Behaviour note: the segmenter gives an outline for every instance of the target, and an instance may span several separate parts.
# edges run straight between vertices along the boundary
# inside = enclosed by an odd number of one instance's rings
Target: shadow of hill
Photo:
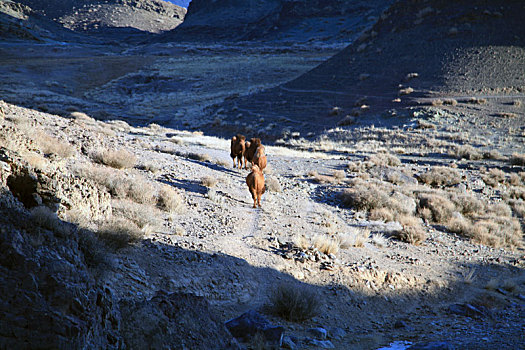
[[[158,235],[115,251],[100,245],[95,232],[76,230],[73,224],[61,221],[59,226],[36,226],[30,215],[21,208],[13,209],[11,196],[1,195],[0,274],[2,293],[0,307],[4,316],[0,321],[0,346],[18,347],[39,342],[39,346],[66,347],[101,346],[107,348],[118,348],[120,344],[147,344],[140,342],[153,339],[160,344],[171,341],[189,344],[195,349],[225,348],[229,335],[220,329],[221,323],[249,309],[259,309],[275,324],[284,325],[287,334],[297,335],[301,340],[303,330],[316,326],[343,328],[348,334],[341,340],[333,340],[337,349],[373,349],[395,340],[426,341],[447,341],[461,349],[515,348],[524,342],[525,308],[516,293],[523,288],[524,269],[514,261],[499,264],[496,260],[469,264],[458,268],[476,270],[476,279],[467,283],[462,279],[422,282],[412,286],[406,286],[392,275],[371,270],[363,273],[343,265],[338,276],[328,270],[321,286],[294,279],[290,272],[305,266],[314,270],[320,267],[314,263],[302,264],[291,260],[284,269],[254,266],[244,259],[219,252],[204,252],[205,247],[195,239],[175,239],[167,235]],[[316,292],[321,306],[320,314],[313,319],[298,323],[287,322],[273,315],[265,307],[273,290],[281,283],[287,283]],[[165,310],[160,314],[157,304],[148,305],[159,298],[162,305],[168,293],[183,293],[180,298],[196,308],[181,307],[182,313]],[[514,279],[519,284],[516,292],[489,291],[482,288],[493,277]],[[453,304],[470,305],[481,313],[462,313],[449,308]],[[96,330],[89,339],[82,336],[87,329]],[[184,322],[184,327],[164,327]],[[203,297],[211,303],[209,307],[202,304]],[[155,337],[147,337],[151,329],[155,329]],[[205,317],[206,313],[215,314],[210,321]],[[140,314],[130,313],[136,306]],[[401,319],[405,326],[396,326]],[[195,301],[191,294],[202,298]],[[63,230],[65,224],[70,230]],[[212,322],[204,325],[198,322]]]

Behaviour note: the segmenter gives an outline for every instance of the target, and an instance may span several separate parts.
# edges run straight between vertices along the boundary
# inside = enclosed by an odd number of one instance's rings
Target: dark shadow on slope
[[[320,325],[342,327],[348,334],[341,340],[332,340],[337,348],[372,349],[396,340],[427,341],[446,341],[461,349],[488,348],[518,348],[524,341],[523,327],[525,320],[523,303],[514,292],[485,291],[481,287],[493,276],[522,280],[524,261],[473,263],[462,268],[475,269],[479,279],[473,284],[452,280],[444,289],[433,283],[426,283],[394,293],[388,285],[403,286],[396,278],[374,280],[377,292],[367,290],[361,277],[350,269],[346,272],[356,278],[351,284],[329,283],[325,286],[309,285],[277,270],[252,266],[243,259],[221,253],[203,253],[181,240],[174,245],[169,236],[159,235],[153,240],[144,240],[115,252],[103,249],[98,252],[109,256],[108,262],[119,256],[123,262],[134,261],[125,272],[113,263],[87,266],[85,253],[101,248],[93,245],[94,233],[71,230],[67,237],[52,230],[30,226],[26,213],[5,205],[13,200],[2,195],[0,202],[2,229],[1,235],[0,274],[2,290],[0,344],[4,347],[87,347],[117,348],[122,345],[143,347],[185,344],[193,349],[224,349],[231,340],[221,323],[250,309],[259,309],[275,324],[285,325],[287,335],[294,335],[301,329]],[[273,316],[265,307],[269,295],[276,286],[277,281],[305,287],[318,293],[321,304],[321,317],[295,324]],[[100,288],[93,278],[94,269],[104,269],[100,282],[105,286]],[[297,264],[312,269],[320,268],[316,263]],[[473,315],[468,305],[482,312]],[[92,335],[88,338],[83,336],[88,329]],[[396,327],[400,319],[406,326]],[[83,238],[87,234],[92,235],[88,242]],[[186,301],[178,306],[178,300]],[[172,305],[167,310],[163,305]],[[332,324],[337,320],[342,324]]]

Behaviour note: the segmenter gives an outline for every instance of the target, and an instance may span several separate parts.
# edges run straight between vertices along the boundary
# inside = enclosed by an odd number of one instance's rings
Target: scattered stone
[[[320,340],[325,340],[327,337],[327,330],[323,328],[319,327],[315,327],[317,328],[312,328],[308,329],[308,332],[317,339]]]
[[[281,347],[281,348],[285,349],[296,350],[297,348],[297,347],[296,343],[292,340],[292,338],[288,336],[284,336],[282,340]]]
[[[225,324],[233,336],[247,342],[253,336],[258,333],[263,334],[266,340],[274,344],[281,344],[284,332],[284,328],[281,326],[274,326],[265,318],[255,310],[250,310],[235,319],[227,321]]]
[[[336,327],[330,327],[328,330],[328,332],[327,337],[330,339],[339,340],[343,339],[346,335],[347,333],[342,328]]]
[[[316,346],[325,349],[334,349],[335,347],[331,341],[329,340],[325,340],[309,339],[307,342],[308,345]]]
[[[472,305],[467,303],[468,304],[453,304],[448,307],[448,311],[451,313],[463,316],[472,317],[485,317],[486,313],[482,311],[478,308]]]

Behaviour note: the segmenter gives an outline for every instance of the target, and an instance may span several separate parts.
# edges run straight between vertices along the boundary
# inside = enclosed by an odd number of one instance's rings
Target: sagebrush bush
[[[209,176],[204,176],[201,180],[201,184],[206,187],[210,188],[215,186],[218,182],[218,181],[215,177]]]
[[[447,198],[443,196],[436,194],[422,194],[419,198],[419,210],[425,208],[429,209],[432,215],[432,221],[442,224],[446,224],[451,217],[453,213],[456,209],[454,204]]]
[[[301,321],[309,319],[315,316],[319,313],[321,305],[320,301],[321,299],[317,292],[311,287],[294,283],[282,283],[270,293],[270,305],[273,313],[290,321]]]
[[[158,199],[158,203],[159,207],[169,212],[181,212],[184,207],[184,201],[181,195],[177,193],[174,189],[168,186],[163,186],[159,192]]]
[[[509,160],[512,165],[525,166],[525,153],[513,153],[510,158]]]
[[[75,149],[70,143],[51,136],[42,131],[38,131],[31,136],[41,151],[46,154],[53,154],[58,156],[62,158],[67,158],[75,154]]]
[[[453,186],[461,182],[461,176],[459,172],[454,168],[442,167],[433,167],[432,169],[420,175],[419,179],[424,183],[434,187],[447,186]]]
[[[386,153],[377,153],[377,154],[370,156],[367,160],[378,166],[397,166],[401,165],[401,162],[398,157],[392,154]]]
[[[371,183],[362,183],[343,190],[340,194],[340,199],[343,205],[348,207],[352,207],[358,210],[363,210],[370,211],[377,208],[382,208],[387,206],[389,202],[389,198],[388,193]]]
[[[144,232],[133,222],[124,218],[114,217],[100,224],[96,233],[101,240],[105,242],[107,246],[116,249],[120,249],[140,240],[144,237]]]
[[[92,158],[95,162],[109,166],[118,169],[122,169],[131,168],[135,166],[137,160],[135,155],[127,150],[122,149],[120,150],[100,150],[96,151],[92,154]]]
[[[191,152],[186,154],[186,157],[190,159],[197,160],[203,162],[207,162],[211,160],[211,157],[207,154],[195,153]]]
[[[490,168],[486,174],[482,176],[483,181],[488,185],[492,187],[496,187],[499,184],[504,182],[505,180],[505,173],[501,170],[497,168]]]
[[[469,145],[462,145],[460,146],[456,146],[451,150],[450,154],[455,157],[459,159],[475,160],[479,160],[483,158],[483,156],[478,150],[473,147]]]
[[[457,211],[464,215],[470,216],[475,215],[479,215],[484,212],[485,207],[484,203],[471,194],[459,194],[451,196],[451,200],[455,205]]]

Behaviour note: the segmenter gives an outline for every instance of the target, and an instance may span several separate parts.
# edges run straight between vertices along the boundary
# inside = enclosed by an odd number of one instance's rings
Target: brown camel
[[[260,202],[262,194],[265,192],[265,182],[264,177],[262,172],[257,165],[253,165],[251,173],[246,177],[246,181],[253,200],[254,201],[253,208],[256,208],[257,206],[262,207]]]
[[[233,166],[235,169],[236,165],[235,159],[236,160],[237,158],[238,168],[241,169],[242,167],[242,161],[245,154],[246,149],[245,144],[245,136],[240,134],[236,134],[238,135],[232,137],[231,144],[231,152],[230,156],[232,157],[233,162]]]

